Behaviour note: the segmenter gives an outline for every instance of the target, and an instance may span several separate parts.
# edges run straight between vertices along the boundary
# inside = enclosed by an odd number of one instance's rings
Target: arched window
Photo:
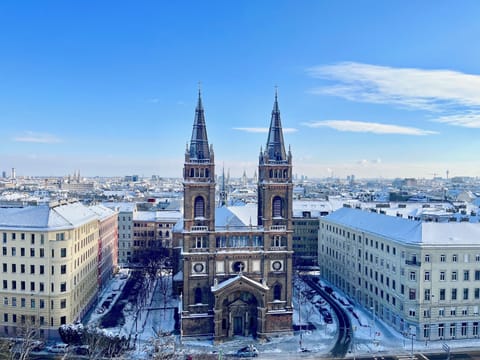
[[[208,178],[209,178],[209,170],[207,167],[205,170],[205,177]]]
[[[283,208],[282,207],[282,198],[278,196],[275,196],[272,203],[272,217],[282,217]]]
[[[194,177],[194,170],[192,167],[190,170],[190,177]]]
[[[159,231],[159,237],[162,237],[163,235],[162,231]]]
[[[273,178],[273,170],[270,170],[269,173],[269,178]]]
[[[195,304],[199,304],[202,303],[202,292],[201,288],[195,288],[194,300]]]
[[[203,197],[199,196],[195,198],[194,207],[194,218],[200,217],[204,217],[205,213],[205,206]]]
[[[281,300],[281,298],[282,286],[280,284],[276,284],[274,287],[273,291],[274,293],[274,300]]]

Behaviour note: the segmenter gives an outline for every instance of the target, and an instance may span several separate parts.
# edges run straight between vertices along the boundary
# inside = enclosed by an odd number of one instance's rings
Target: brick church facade
[[[260,150],[258,174],[258,201],[256,206],[229,207],[225,206],[217,207],[215,197],[216,184],[213,146],[208,143],[206,124],[200,91],[199,93],[191,140],[186,150],[183,174],[184,194],[183,226],[181,230],[182,248],[182,272],[181,331],[183,336],[200,337],[213,337],[215,342],[225,341],[235,336],[251,336],[261,338],[278,334],[292,333],[292,189],[292,157],[290,151],[286,152],[276,93],[266,147]]]

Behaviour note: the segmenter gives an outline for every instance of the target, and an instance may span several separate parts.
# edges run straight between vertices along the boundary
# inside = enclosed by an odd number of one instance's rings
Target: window
[[[281,294],[282,286],[280,284],[276,284],[274,287],[274,300],[281,300]]]
[[[457,256],[458,255],[454,254],[452,256],[452,262],[457,262]]]
[[[415,300],[416,298],[416,289],[409,289],[409,300]]]
[[[35,282],[30,282],[30,291],[35,291]]]
[[[45,254],[44,248],[40,248],[39,250],[40,252],[39,256],[42,258],[46,255]]]
[[[45,283],[41,282],[39,284],[39,290],[40,292],[44,292],[44,284]]]
[[[457,271],[452,271],[451,278],[452,281],[456,281],[457,279]]]
[[[203,217],[205,216],[205,206],[203,197],[199,196],[195,198],[194,205],[194,218]]]
[[[66,282],[62,282],[60,285],[60,292],[66,292]]]
[[[40,274],[44,274],[44,265],[40,265],[39,268],[39,272]]]
[[[31,244],[34,245],[35,243],[35,234],[31,234]]]
[[[64,258],[68,255],[67,254],[66,248],[61,248],[61,257]]]
[[[195,288],[194,297],[194,299],[196,304],[201,304],[202,302],[202,292],[201,288]]]
[[[446,292],[445,289],[440,289],[439,294],[439,300],[445,300],[446,296]]]
[[[277,217],[282,217],[282,212],[283,214],[282,207],[282,200],[280,197],[276,196],[277,197],[274,197],[272,204],[272,215],[274,218]]]
[[[61,274],[66,274],[67,265],[61,265]]]
[[[67,302],[66,299],[62,299],[60,302],[60,308],[65,309],[66,307]]]
[[[451,308],[450,311],[450,316],[456,316],[456,308]]]
[[[25,281],[21,281],[21,290],[25,291],[26,289],[26,285]]]
[[[440,262],[446,262],[446,255],[442,254],[440,256]]]
[[[17,305],[17,301],[16,297],[12,297],[12,307],[16,307]]]
[[[429,263],[430,261],[430,255],[429,254],[425,254],[424,258],[424,262]]]
[[[429,301],[431,297],[431,290],[429,289],[425,289],[424,292],[424,299],[425,301]]]
[[[441,271],[440,274],[440,281],[445,281],[445,271]]]
[[[475,288],[474,291],[474,298],[476,299],[480,299],[480,288]]]
[[[7,289],[8,287],[8,281],[7,280],[3,280],[3,289]]]
[[[469,270],[464,270],[463,275],[463,280],[465,281],[469,281]]]
[[[7,263],[4,263],[2,264],[3,272],[7,272]]]
[[[468,288],[464,288],[463,291],[463,300],[468,300],[469,296],[469,290]]]
[[[17,288],[17,284],[16,280],[12,280],[11,286],[12,284],[12,290],[16,290]]]
[[[440,308],[438,311],[438,316],[441,317],[445,316],[445,312],[443,308]]]
[[[35,303],[35,299],[31,299],[31,306],[30,306],[33,310],[35,308],[36,304]]]
[[[480,270],[475,270],[475,280],[478,281],[480,280]]]
[[[412,271],[410,273],[410,280],[412,281],[416,281],[416,272]]]
[[[11,254],[12,256],[16,256],[16,247],[12,247],[11,250]]]
[[[20,254],[22,257],[25,256],[25,248],[21,248],[20,253]]]
[[[424,281],[430,281],[430,273],[429,271],[425,271],[424,276]]]
[[[453,323],[451,324],[450,325],[450,335],[453,339],[456,335],[456,325],[457,324]]]
[[[11,264],[11,269],[12,273],[16,273],[16,264]]]
[[[457,290],[456,288],[452,288],[451,291],[451,300],[456,300],[457,298]]]
[[[25,298],[21,298],[21,307],[26,307],[26,299]]]
[[[439,338],[443,338],[444,336],[444,324],[442,323],[441,322],[438,326],[438,336]]]

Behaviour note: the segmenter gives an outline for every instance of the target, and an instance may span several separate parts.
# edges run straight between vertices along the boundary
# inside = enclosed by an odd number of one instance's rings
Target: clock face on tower
[[[197,263],[195,264],[194,264],[193,268],[194,272],[199,273],[203,272],[205,267],[204,266],[202,263]]]
[[[275,271],[280,271],[282,268],[282,263],[279,261],[274,261],[272,264],[272,269]]]

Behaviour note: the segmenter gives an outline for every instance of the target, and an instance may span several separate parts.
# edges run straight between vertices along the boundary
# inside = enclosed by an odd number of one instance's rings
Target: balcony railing
[[[281,232],[286,231],[286,226],[284,225],[274,225],[270,226],[270,231],[272,231]]]
[[[405,264],[408,265],[417,266],[421,266],[421,262],[420,262],[416,260],[405,260]]]
[[[191,229],[192,232],[207,232],[208,230],[208,226],[192,226]]]

